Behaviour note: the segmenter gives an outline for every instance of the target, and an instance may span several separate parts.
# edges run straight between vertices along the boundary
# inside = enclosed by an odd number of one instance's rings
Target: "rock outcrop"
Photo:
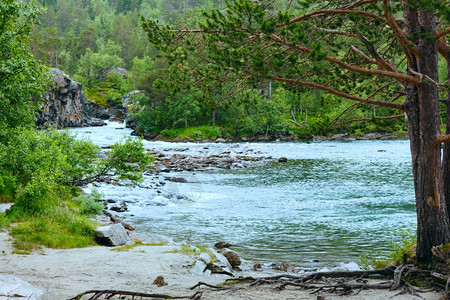
[[[130,239],[126,230],[121,223],[120,223],[99,227],[97,228],[95,234],[95,238],[98,244],[108,246],[119,246],[125,244]]]
[[[58,128],[69,127],[98,126],[105,125],[102,121],[97,119],[93,119],[88,115],[88,111],[86,109],[86,103],[85,96],[82,91],[82,84],[72,80],[69,76],[59,69],[52,68],[50,73],[55,84],[53,88],[48,92],[44,94],[45,101],[42,104],[42,108],[38,115],[36,123],[38,127],[54,127]]]

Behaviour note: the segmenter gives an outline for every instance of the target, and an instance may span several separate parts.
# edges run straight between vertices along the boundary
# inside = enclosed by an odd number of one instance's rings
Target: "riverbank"
[[[212,135],[203,133],[200,131],[194,131],[194,133],[188,133],[193,130],[190,128],[185,132],[170,135],[166,134],[157,134],[149,132],[138,132],[135,128],[131,134],[135,136],[140,136],[149,141],[160,141],[180,143],[192,142],[203,143],[209,143],[213,142],[218,143],[263,142],[310,142],[333,141],[356,141],[361,140],[365,141],[374,140],[406,140],[409,138],[407,133],[399,134],[395,134],[384,132],[370,132],[354,135],[347,133],[330,134],[325,136],[310,136],[282,135],[266,135],[244,136],[237,136],[232,138],[219,135]]]
[[[93,247],[78,249],[45,249],[33,252],[29,255],[20,255],[11,253],[12,246],[7,233],[3,230],[0,234],[1,253],[0,258],[0,274],[14,275],[30,283],[36,287],[50,292],[55,299],[67,299],[88,290],[95,289],[109,289],[164,294],[175,296],[191,296],[197,291],[203,291],[202,300],[223,299],[341,299],[338,295],[320,292],[311,295],[311,290],[302,290],[298,288],[290,288],[280,291],[275,289],[270,285],[249,287],[235,286],[240,289],[220,291],[205,287],[191,291],[190,288],[200,282],[216,285],[223,283],[229,277],[225,275],[200,276],[192,274],[190,270],[196,259],[193,255],[175,251],[180,247],[176,245],[148,246],[139,246],[126,251],[112,251],[114,248],[102,247]],[[396,295],[399,291],[379,290],[362,290],[357,294],[347,295],[344,299],[387,299]],[[443,294],[438,292],[419,293],[425,299],[434,300],[443,299]],[[163,276],[167,285],[158,286],[152,283],[159,276]],[[393,298],[398,300],[419,299],[415,296],[400,295]],[[254,271],[251,275],[256,276]],[[241,272],[244,276],[249,275]],[[268,274],[259,273],[263,276]],[[374,283],[380,281],[370,281]]]

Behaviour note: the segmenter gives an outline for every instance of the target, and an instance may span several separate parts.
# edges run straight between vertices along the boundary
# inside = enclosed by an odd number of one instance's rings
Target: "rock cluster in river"
[[[154,173],[167,172],[194,171],[205,171],[213,168],[224,169],[232,169],[245,168],[255,164],[255,162],[260,162],[272,160],[272,157],[257,156],[251,155],[250,151],[246,153],[243,152],[232,156],[230,152],[225,152],[220,154],[208,155],[188,155],[176,153],[170,156],[158,151],[152,151],[151,153],[155,158],[154,169],[150,171]],[[168,181],[182,182],[175,178],[167,178]],[[188,150],[188,148],[182,149],[174,149],[182,152]]]

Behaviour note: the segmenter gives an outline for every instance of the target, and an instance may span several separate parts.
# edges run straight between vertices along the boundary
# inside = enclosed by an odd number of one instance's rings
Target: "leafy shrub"
[[[77,140],[75,136],[66,131],[47,130],[41,131],[23,128],[18,128],[0,138],[0,193],[2,201],[14,202],[12,209],[0,217],[0,226],[5,226],[13,222],[23,222],[15,227],[12,233],[16,241],[16,246],[26,250],[38,244],[57,248],[79,247],[93,244],[93,232],[95,224],[88,220],[88,217],[102,212],[103,204],[96,201],[100,195],[95,194],[82,197],[78,196],[80,192],[75,186],[92,182],[101,178],[115,177],[133,183],[139,182],[143,177],[143,170],[151,165],[152,158],[144,149],[141,140],[128,138],[112,146],[103,158],[99,158],[100,148],[87,141]]]
[[[104,206],[102,202],[100,202],[101,194],[100,194],[94,190],[91,194],[85,195],[81,195],[75,198],[74,197],[74,201],[78,203],[80,206],[80,214],[90,216],[97,215],[101,214],[104,208]]]

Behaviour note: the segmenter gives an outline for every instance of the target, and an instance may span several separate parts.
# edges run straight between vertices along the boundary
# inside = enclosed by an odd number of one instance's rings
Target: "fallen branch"
[[[172,299],[192,299],[197,300],[201,298],[203,292],[198,292],[190,296],[172,296],[164,294],[153,294],[138,292],[127,291],[115,290],[89,290],[67,300],[81,300],[83,296],[89,295],[90,293],[94,295],[86,300],[94,300],[98,299],[102,296],[105,296],[105,299],[109,299],[114,296],[129,296],[145,298],[149,298]]]

